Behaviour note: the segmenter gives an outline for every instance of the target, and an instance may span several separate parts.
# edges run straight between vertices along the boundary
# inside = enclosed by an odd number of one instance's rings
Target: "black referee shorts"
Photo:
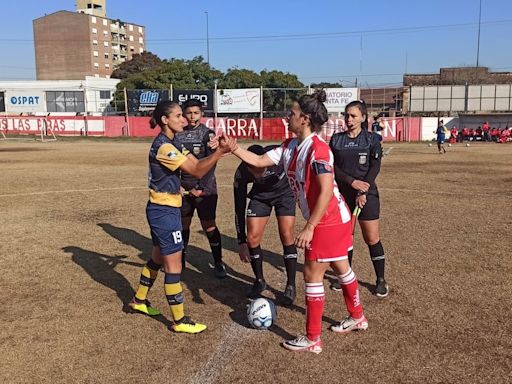
[[[295,216],[295,212],[296,206],[295,199],[289,195],[284,195],[271,200],[259,200],[254,198],[250,200],[246,213],[246,217],[270,217],[273,207],[275,210],[275,214],[277,217],[284,216]]]
[[[380,204],[379,193],[377,189],[373,189],[368,191],[367,196],[367,201],[364,207],[363,207],[359,216],[359,220],[375,220],[379,219],[380,211]],[[357,191],[354,190],[350,191],[345,190],[341,192],[351,212],[353,212],[355,208],[356,204],[355,203],[357,195]]]
[[[216,212],[218,197],[218,195],[209,195],[198,197],[191,195],[183,196],[182,203],[182,207],[180,208],[182,217],[192,217],[196,209],[198,214],[199,219],[204,221],[216,219]]]

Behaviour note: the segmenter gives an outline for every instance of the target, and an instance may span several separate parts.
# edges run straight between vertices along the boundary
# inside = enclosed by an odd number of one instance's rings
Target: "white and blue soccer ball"
[[[271,300],[264,298],[259,298],[254,300],[248,305],[247,312],[247,317],[250,324],[253,328],[261,330],[266,330],[276,321],[277,317],[277,313],[275,305]]]

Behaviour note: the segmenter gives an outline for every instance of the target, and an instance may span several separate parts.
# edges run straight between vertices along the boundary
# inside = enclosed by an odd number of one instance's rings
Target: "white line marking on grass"
[[[147,189],[147,187],[109,187],[111,188],[106,188],[84,189],[74,189],[68,190],[40,191],[34,192],[20,193],[6,194],[0,195],[0,198],[5,197],[18,197],[25,196],[42,195],[51,194],[74,193],[94,192],[105,191],[126,190],[143,189]]]
[[[437,190],[433,191],[429,190],[413,189],[406,189],[384,188],[379,188],[379,190],[383,191],[404,192],[421,193],[437,195],[439,194],[443,195],[464,196],[483,196],[487,197],[494,194],[499,193],[501,197],[505,197],[510,196],[500,191],[490,191],[486,193],[462,192],[463,191],[453,192]]]
[[[189,381],[190,384],[209,384],[214,382],[233,358],[237,348],[248,338],[255,333],[255,332],[236,323],[230,323],[224,327],[224,336],[220,342],[217,349],[203,366]]]

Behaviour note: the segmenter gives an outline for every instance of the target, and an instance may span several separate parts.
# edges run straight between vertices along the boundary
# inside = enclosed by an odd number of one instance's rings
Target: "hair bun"
[[[323,103],[325,102],[327,97],[326,93],[324,89],[316,91],[313,95],[318,101]]]

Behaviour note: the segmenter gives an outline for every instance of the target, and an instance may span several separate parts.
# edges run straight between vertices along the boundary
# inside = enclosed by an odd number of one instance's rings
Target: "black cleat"
[[[252,287],[247,293],[247,297],[254,299],[261,297],[261,293],[265,290],[267,286],[265,281],[263,280],[256,280]]]
[[[296,297],[296,287],[293,285],[287,285],[284,292],[282,300],[282,303],[284,306],[288,306],[292,305]]]
[[[214,269],[214,273],[216,278],[222,279],[226,277],[227,275],[225,267],[222,262],[217,264],[215,264]]]
[[[387,283],[386,283],[385,279],[381,278],[379,278],[376,283],[375,294],[378,297],[383,298],[389,295],[389,288]]]

